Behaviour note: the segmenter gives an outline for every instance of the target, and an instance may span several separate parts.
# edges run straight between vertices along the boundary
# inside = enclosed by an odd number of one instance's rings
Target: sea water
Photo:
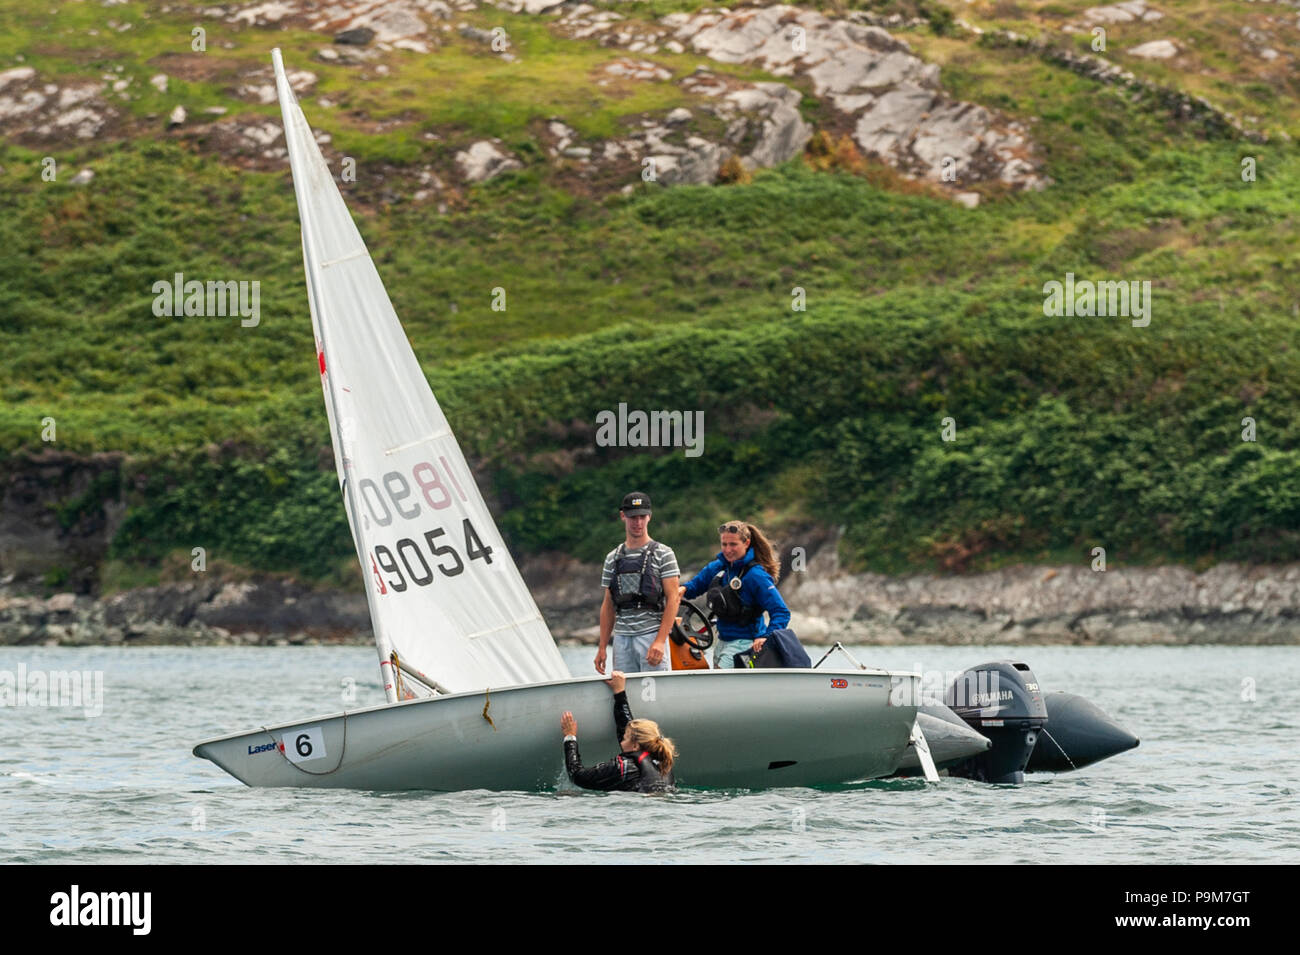
[[[955,671],[994,659],[1027,661],[1045,692],[1068,691],[1089,698],[1141,739],[1140,747],[1074,773],[1030,775],[1022,786],[993,786],[958,779],[881,781],[818,789],[699,791],[653,798],[621,793],[372,792],[248,788],[190,750],[200,739],[382,702],[375,652],[365,647],[202,648],[0,648],[0,863],[121,863],[644,862],[1243,863],[1300,861],[1300,649],[1284,647],[936,647],[851,648],[862,663],[898,669]],[[582,732],[584,758],[591,763],[614,755],[615,743]],[[563,655],[573,674],[591,674],[592,648],[566,648]],[[46,690],[18,699],[14,693],[20,668],[30,692],[34,673],[46,675]],[[681,775],[688,778],[691,753],[682,752]],[[557,711],[555,748],[562,748]]]

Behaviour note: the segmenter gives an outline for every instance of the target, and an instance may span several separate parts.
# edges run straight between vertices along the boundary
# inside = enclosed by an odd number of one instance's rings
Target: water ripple
[[[688,791],[657,799],[586,793],[385,793],[249,789],[189,752],[194,742],[206,736],[326,711],[338,706],[341,680],[354,679],[358,706],[382,702],[372,651],[364,648],[72,648],[0,647],[0,668],[92,669],[105,673],[105,706],[99,718],[59,709],[15,708],[2,714],[10,738],[0,751],[0,863],[219,863],[524,862],[1003,863],[1237,863],[1300,861],[1300,776],[1293,754],[1300,702],[1300,655],[1288,647],[1030,648],[911,647],[854,649],[858,658],[888,667],[957,670],[981,659],[1016,658],[1029,662],[1043,687],[1084,694],[1142,738],[1141,748],[1075,774],[1030,776],[1023,786],[992,786],[950,778],[935,786],[913,778],[812,789]],[[1258,680],[1257,702],[1241,700],[1238,686],[1245,676]],[[588,650],[564,651],[575,673],[590,667]],[[266,673],[293,673],[295,679],[269,684]]]

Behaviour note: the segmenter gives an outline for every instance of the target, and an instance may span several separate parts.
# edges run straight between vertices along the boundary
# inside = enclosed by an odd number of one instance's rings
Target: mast
[[[343,419],[339,410],[333,375],[329,372],[330,362],[326,324],[319,292],[319,267],[308,240],[311,218],[302,185],[305,179],[304,158],[296,151],[290,131],[293,124],[293,110],[297,104],[285,73],[279,48],[273,48],[272,58],[297,204],[300,216],[304,265],[310,310],[316,318],[324,364],[322,370],[334,431],[332,438],[338,448],[344,472],[341,476],[341,484],[355,546],[365,585],[366,598],[374,632],[383,685],[387,702],[397,702],[396,680],[392,664],[393,650],[374,602],[373,586],[367,574],[367,549],[363,532],[364,520],[357,506],[355,486],[348,473],[352,467],[342,433]]]

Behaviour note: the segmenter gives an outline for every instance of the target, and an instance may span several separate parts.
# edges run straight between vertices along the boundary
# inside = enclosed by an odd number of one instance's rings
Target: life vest
[[[640,558],[626,556],[626,544],[621,544],[617,551],[609,587],[611,598],[617,611],[640,609],[662,612],[665,606],[665,596],[661,579],[650,570],[650,559],[658,544],[653,540],[644,547]]]
[[[748,626],[760,618],[763,612],[761,607],[744,603],[739,593],[745,576],[758,562],[752,561],[743,567],[739,573],[728,582],[726,578],[726,567],[716,574],[707,593],[707,602],[710,610],[719,620],[742,626]]]
[[[641,751],[636,758],[636,764],[639,770],[639,777],[637,791],[643,793],[656,793],[671,792],[675,787],[671,772],[667,773],[661,772],[656,762],[647,751]],[[619,759],[626,761],[626,757],[620,756]]]

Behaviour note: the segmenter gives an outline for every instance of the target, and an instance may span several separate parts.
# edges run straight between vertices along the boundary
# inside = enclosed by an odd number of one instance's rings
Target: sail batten
[[[503,541],[453,433],[412,350],[374,264],[292,92],[277,51],[273,58],[301,224],[308,297],[338,475],[363,574],[382,665],[392,653],[454,692],[562,679],[570,677],[545,623]]]
[[[504,624],[497,627],[475,633],[466,634],[466,639],[471,640],[490,635],[510,628],[514,624]],[[539,612],[534,619],[539,620],[545,620]]]
[[[323,270],[342,264],[354,259],[364,257],[369,257],[368,250],[363,247],[340,257],[327,261],[321,263],[319,268]]]
[[[450,429],[444,429],[443,431],[428,435],[405,444],[385,451],[385,455],[391,455],[419,445],[432,442],[451,434]]]

